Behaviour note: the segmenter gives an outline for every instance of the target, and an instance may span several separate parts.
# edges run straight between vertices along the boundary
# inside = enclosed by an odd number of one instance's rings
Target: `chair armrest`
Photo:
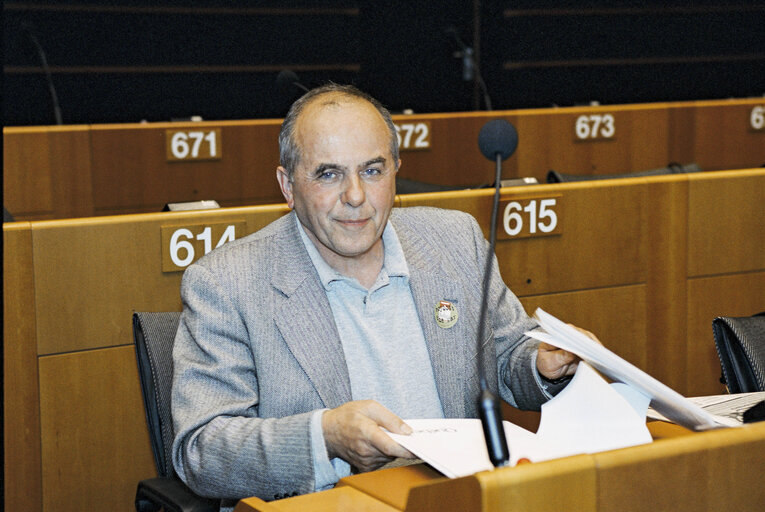
[[[136,512],[158,512],[162,507],[167,512],[219,512],[219,501],[205,498],[197,495],[192,491],[177,477],[158,477],[140,481],[137,488],[135,502]]]

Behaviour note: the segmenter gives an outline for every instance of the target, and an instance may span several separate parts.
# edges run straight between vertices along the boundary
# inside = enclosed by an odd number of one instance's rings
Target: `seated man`
[[[476,345],[487,244],[476,221],[466,213],[428,208],[393,208],[399,159],[396,131],[389,113],[375,100],[351,86],[329,85],[307,93],[291,107],[279,135],[281,165],[275,174],[291,212],[260,231],[220,247],[186,270],[181,290],[184,308],[174,346],[173,418],[176,433],[172,458],[178,475],[199,494],[234,500],[254,495],[268,500],[328,488],[353,471],[368,471],[410,454],[383,432],[410,433],[402,418],[476,417],[479,388]],[[494,260],[489,302],[488,335],[481,354],[490,389],[514,406],[535,410],[552,396],[553,381],[574,373],[578,360],[571,354],[533,341],[522,333],[537,326],[503,283]]]

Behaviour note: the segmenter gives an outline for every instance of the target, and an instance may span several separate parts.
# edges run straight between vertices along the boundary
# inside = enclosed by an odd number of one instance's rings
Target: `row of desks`
[[[716,512],[722,510],[759,511],[765,501],[765,487],[761,486],[762,471],[765,467],[765,423],[732,429],[695,434],[670,424],[648,423],[656,440],[651,444],[589,455],[582,455],[484,472],[452,480],[443,477],[427,466],[419,465],[383,470],[351,476],[340,481],[337,487],[328,491],[268,503],[254,497],[239,501],[234,512],[273,512],[366,510],[371,512],[420,511],[436,510],[444,512],[539,512],[569,510],[580,512],[647,512],[677,510]]]
[[[289,210],[282,204],[190,212],[171,212],[3,224],[4,246],[5,505],[8,510],[61,511],[80,509],[129,510],[137,481],[155,474],[140,392],[131,331],[132,311],[180,310],[181,269],[233,231],[238,238],[257,230]],[[503,277],[529,312],[540,306],[560,318],[591,330],[612,350],[681,393],[689,396],[724,392],[718,381],[720,369],[712,338],[711,320],[717,315],[746,316],[765,309],[765,169],[756,169],[510,188],[502,189],[502,212],[515,236],[501,235],[496,251]],[[488,230],[492,190],[478,190],[397,196],[398,206],[429,205],[468,211]]]
[[[265,120],[44,127],[4,127],[4,205],[19,221],[158,211],[167,203],[213,199],[225,206],[277,203],[283,200],[274,177],[278,161],[277,137],[281,119]],[[542,184],[549,169],[576,174],[612,174],[667,167],[670,162],[698,164],[703,170],[759,167],[765,164],[765,99],[744,99],[483,112],[394,116],[403,143],[401,178],[435,184],[469,187],[493,182],[493,167],[478,151],[477,138],[481,127],[490,119],[503,118],[516,125],[520,143],[515,155],[505,163],[503,178],[534,177]]]

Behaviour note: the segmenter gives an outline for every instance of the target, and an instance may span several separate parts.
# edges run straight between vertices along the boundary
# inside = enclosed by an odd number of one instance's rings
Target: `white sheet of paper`
[[[645,425],[645,413],[649,399],[639,394],[626,390],[618,391],[586,364],[580,364],[574,379],[561,393],[543,406],[540,427],[536,434],[505,421],[503,425],[510,454],[510,464],[514,466],[521,457],[536,462],[582,453],[590,453],[651,442],[652,438]],[[406,421],[415,431],[409,436],[388,434],[407,449],[445,475],[452,478],[464,476],[493,468],[489,459],[481,424],[479,419],[411,419]],[[633,403],[624,398],[623,394],[629,396]]]
[[[537,308],[535,315],[545,332],[536,331],[526,332],[528,336],[546,342],[575,354],[599,371],[616,381],[625,383],[651,398],[653,408],[675,423],[691,429],[701,430],[735,425],[735,423],[715,416],[628,362],[587,336],[542,310]]]
[[[649,399],[628,387],[620,389],[609,384],[586,363],[580,363],[572,382],[550,401],[542,405],[542,414],[537,436],[547,443],[554,443],[560,446],[557,457],[563,454],[590,453],[653,442],[645,422]]]

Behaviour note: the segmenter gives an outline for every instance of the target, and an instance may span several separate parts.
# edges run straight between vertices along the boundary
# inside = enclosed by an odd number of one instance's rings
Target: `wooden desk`
[[[279,157],[277,139],[281,119],[39,127],[4,127],[4,204],[17,220],[53,219],[159,211],[165,203],[214,199],[225,207],[283,202],[274,176]],[[765,129],[753,129],[753,112],[765,108],[764,98],[515,110],[506,111],[422,114],[393,117],[402,130],[402,139],[411,149],[403,148],[401,178],[444,185],[474,186],[494,181],[493,166],[478,151],[477,140],[481,127],[489,120],[501,118],[512,122],[519,132],[519,146],[514,156],[505,163],[503,178],[534,177],[544,183],[548,170],[591,175],[622,173],[666,167],[670,162],[697,163],[705,170],[757,167],[765,164]],[[217,135],[216,159],[169,159],[168,153],[176,132]],[[415,127],[427,127],[429,148],[413,148],[419,135]],[[612,120],[613,131],[602,133],[606,118]],[[195,141],[184,139],[184,153]],[[208,147],[205,139],[199,147]]]
[[[253,497],[240,501],[234,512],[315,510],[340,512],[342,499],[355,499],[359,510],[377,510],[370,508],[379,502],[395,510],[410,511],[437,510],[447,512],[575,510],[579,512],[652,512],[658,510],[686,510],[716,512],[720,510],[760,510],[765,500],[765,488],[762,484],[762,473],[765,468],[765,422],[740,428],[695,433],[665,425],[659,427],[658,439],[651,444],[483,472],[463,478],[449,479],[441,476],[427,466],[419,465],[361,474],[342,479],[334,490],[332,501],[323,492],[269,503]],[[362,501],[357,492],[364,493],[369,498]]]

